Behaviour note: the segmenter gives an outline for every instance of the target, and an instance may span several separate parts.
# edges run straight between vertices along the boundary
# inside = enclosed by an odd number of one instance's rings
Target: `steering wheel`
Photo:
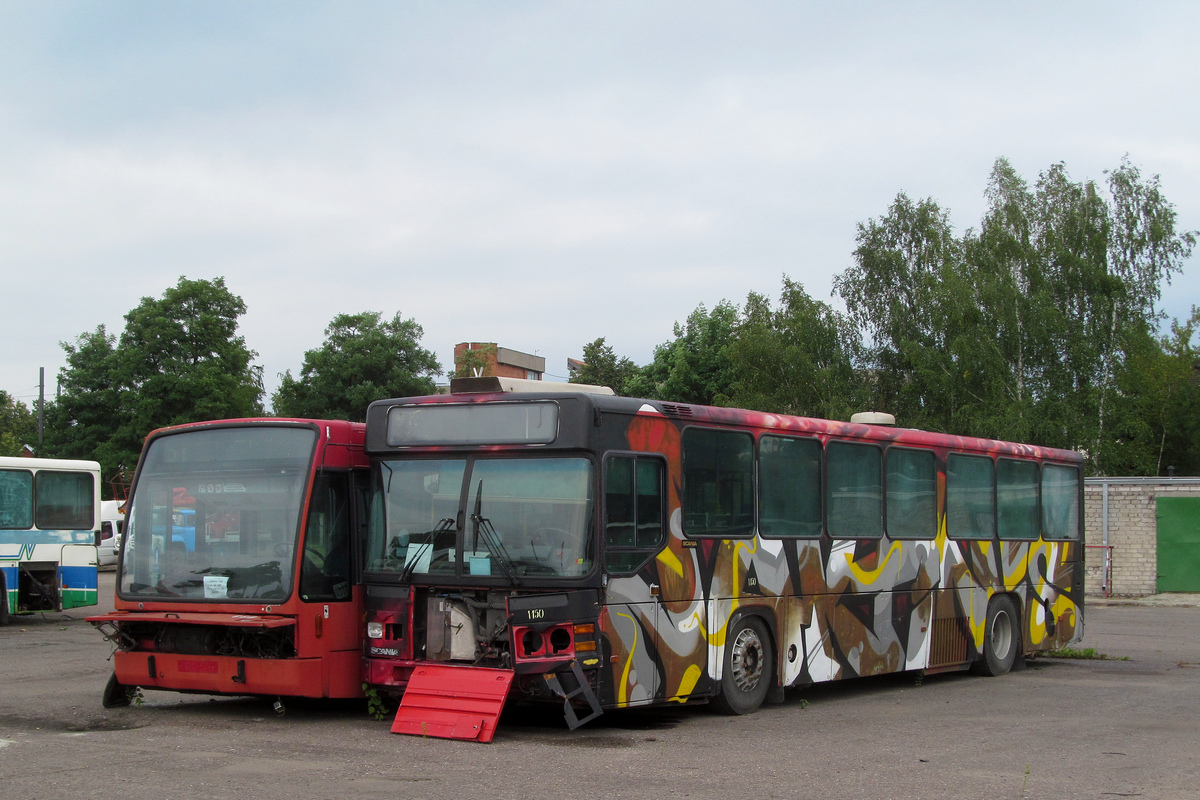
[[[544,527],[535,529],[533,535],[535,539],[540,538],[544,544],[554,545],[556,544],[560,546],[574,537],[567,531],[563,529],[554,527]]]
[[[558,576],[558,571],[551,566],[540,562],[524,559],[515,559],[511,562],[514,566],[523,568],[523,575],[529,575]]]

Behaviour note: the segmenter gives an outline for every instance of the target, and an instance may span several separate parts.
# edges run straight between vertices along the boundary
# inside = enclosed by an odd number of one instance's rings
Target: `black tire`
[[[996,677],[1006,674],[1012,669],[1021,646],[1020,632],[1016,610],[1012,600],[1007,596],[996,596],[989,604],[985,628],[982,657],[974,664],[974,671],[979,674]]]
[[[0,572],[0,625],[7,625],[9,620],[8,596],[6,582],[4,574]]]
[[[129,687],[119,683],[115,671],[114,671],[107,683],[102,696],[102,707],[109,708],[125,707],[130,705],[130,700]]]
[[[765,699],[771,686],[773,675],[773,654],[771,641],[765,624],[759,617],[745,616],[735,621],[726,640],[723,671],[718,694],[711,700],[714,711],[729,715],[740,715],[752,713],[758,709]]]

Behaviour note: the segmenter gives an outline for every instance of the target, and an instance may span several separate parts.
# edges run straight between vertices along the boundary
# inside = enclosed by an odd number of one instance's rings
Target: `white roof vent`
[[[451,394],[468,393],[510,393],[531,392],[554,393],[582,393],[608,395],[615,395],[614,391],[609,387],[584,384],[576,384],[491,376],[452,378],[450,384]]]
[[[860,424],[891,426],[895,426],[895,419],[894,415],[882,412],[871,411],[855,413],[851,418],[851,423]]]

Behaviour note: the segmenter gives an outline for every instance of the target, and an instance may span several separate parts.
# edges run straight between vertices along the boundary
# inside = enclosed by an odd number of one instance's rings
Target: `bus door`
[[[662,605],[663,588],[658,559],[667,542],[666,505],[666,462],[658,456],[631,454],[611,454],[605,459],[604,567],[608,577],[605,606],[601,619],[602,628],[609,640],[613,695],[604,699],[618,706],[632,706],[659,700],[667,689],[663,682],[663,672],[670,650],[668,642],[664,642],[662,629],[668,615]]]
[[[94,545],[68,544],[62,546],[59,564],[59,598],[62,609],[96,605],[98,601],[97,551]]]
[[[299,594],[304,606],[298,621],[300,642],[311,641],[316,652],[327,653],[326,681],[338,683],[332,690],[336,693],[352,690],[360,682],[359,669],[361,646],[358,604],[354,602],[351,545],[353,537],[350,477],[349,472],[323,472],[315,478],[302,544]]]
[[[641,577],[610,578],[607,594],[608,600],[601,614],[601,628],[609,643],[610,666],[612,677],[612,696],[604,698],[603,702],[621,706],[637,706],[657,700],[661,682],[659,671],[658,640],[659,602],[648,594],[649,586]]]

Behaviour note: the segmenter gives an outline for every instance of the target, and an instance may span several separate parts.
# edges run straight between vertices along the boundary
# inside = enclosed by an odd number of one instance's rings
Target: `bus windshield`
[[[370,526],[366,567],[368,571],[392,573],[405,580],[414,575],[496,576],[518,585],[527,578],[583,576],[591,570],[594,556],[592,531],[593,485],[591,462],[583,457],[562,458],[397,460],[379,462]]]
[[[285,600],[290,594],[298,527],[317,434],[312,428],[260,426],[181,431],[152,440],[146,450],[131,500],[119,584],[122,596],[216,601]]]

